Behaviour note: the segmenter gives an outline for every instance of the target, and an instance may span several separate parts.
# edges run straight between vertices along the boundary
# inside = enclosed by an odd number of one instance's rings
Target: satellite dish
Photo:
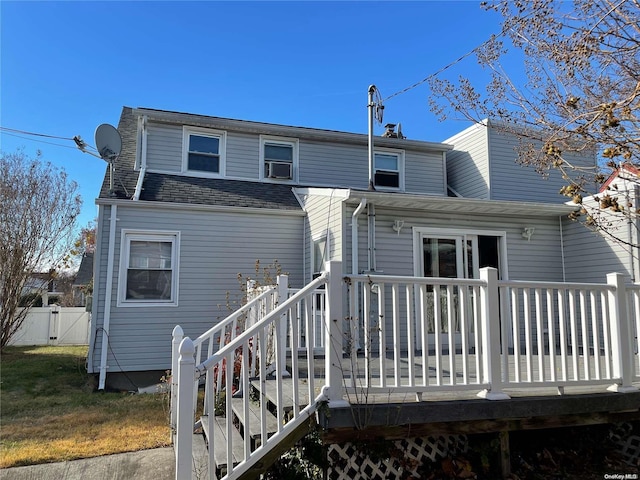
[[[114,161],[120,154],[122,146],[122,139],[117,129],[109,124],[101,124],[96,128],[95,135],[95,139],[96,147],[102,159],[108,162]]]

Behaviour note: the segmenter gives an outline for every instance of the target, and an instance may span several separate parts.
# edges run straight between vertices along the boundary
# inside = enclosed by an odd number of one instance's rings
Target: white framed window
[[[142,231],[122,230],[118,298],[118,306],[178,306],[178,282],[179,232]]]
[[[282,138],[278,137],[260,136],[260,154],[261,178],[279,182],[291,181],[296,182],[298,173],[298,143],[297,139]]]
[[[183,129],[183,172],[197,172],[209,176],[221,176],[224,174],[225,166],[226,132],[185,126]]]
[[[312,240],[311,252],[312,260],[311,258],[312,270],[312,278],[314,279],[321,275],[325,268],[325,262],[330,260],[329,244],[326,235],[322,236]]]
[[[374,184],[376,188],[394,190],[404,190],[404,152],[390,151],[374,151]]]

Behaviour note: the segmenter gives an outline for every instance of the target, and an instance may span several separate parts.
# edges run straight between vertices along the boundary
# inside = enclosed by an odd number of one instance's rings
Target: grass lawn
[[[168,399],[166,394],[142,395],[96,391],[93,377],[87,374],[85,366],[87,347],[81,346],[61,347],[38,346],[34,347],[6,347],[0,358],[0,468],[70,460],[165,446],[169,445]]]

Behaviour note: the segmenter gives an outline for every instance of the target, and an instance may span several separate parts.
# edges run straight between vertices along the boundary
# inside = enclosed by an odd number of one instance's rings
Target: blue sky
[[[60,2],[0,1],[1,41],[0,125],[7,128],[68,138],[78,135],[93,146],[95,128],[101,123],[117,124],[122,106],[146,107],[257,121],[365,133],[367,129],[367,86],[375,83],[385,98],[440,70],[500,31],[499,16],[480,9],[480,1],[442,1],[396,2],[390,0],[371,2],[213,2]],[[80,226],[97,216],[95,204],[106,166],[100,159],[81,153],[70,140],[52,139],[1,131],[1,150],[11,152],[22,146],[30,156],[40,149],[44,159],[64,168],[72,179],[78,182],[84,203]],[[385,122],[402,123],[403,134],[412,139],[441,141],[468,126],[462,121],[439,122],[428,108],[429,88],[425,83],[385,102]],[[478,70],[475,58],[470,56],[446,72],[449,78]]]

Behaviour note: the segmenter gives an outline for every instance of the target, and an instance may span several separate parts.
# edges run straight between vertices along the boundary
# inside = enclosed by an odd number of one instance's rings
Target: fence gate
[[[90,328],[90,314],[82,307],[60,307],[56,305],[45,307],[35,307],[30,309],[21,327],[10,341],[10,345],[87,345]]]

